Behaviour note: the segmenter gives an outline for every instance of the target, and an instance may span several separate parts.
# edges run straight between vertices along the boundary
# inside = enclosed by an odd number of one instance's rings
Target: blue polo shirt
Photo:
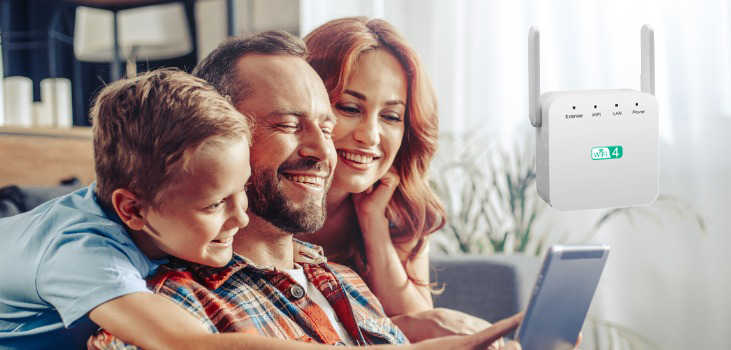
[[[88,187],[45,203],[26,213],[0,219],[0,349],[85,348],[86,340],[98,328],[88,317],[88,313],[97,306],[117,297],[136,292],[149,292],[144,279],[157,268],[158,263],[148,259],[132,240],[115,212],[104,209],[97,203],[94,183]]]

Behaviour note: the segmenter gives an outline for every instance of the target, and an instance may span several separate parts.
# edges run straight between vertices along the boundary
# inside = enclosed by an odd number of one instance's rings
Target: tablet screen
[[[524,317],[516,336],[524,350],[540,350],[573,349],[579,333],[582,327],[609,253],[609,247],[605,245],[562,246],[557,244],[549,249],[537,279]]]

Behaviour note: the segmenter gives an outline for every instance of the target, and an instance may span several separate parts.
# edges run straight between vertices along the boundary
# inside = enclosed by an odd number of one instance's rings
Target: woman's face
[[[362,54],[357,61],[357,65],[339,100],[333,101],[333,108],[338,120],[333,132],[333,141],[337,152],[338,158],[333,187],[352,193],[362,192],[379,180],[391,166],[400,147],[404,132],[407,95],[407,80],[400,64],[394,56],[384,49],[377,49]]]

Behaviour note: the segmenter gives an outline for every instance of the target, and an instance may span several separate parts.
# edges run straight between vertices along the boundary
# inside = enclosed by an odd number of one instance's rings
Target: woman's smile
[[[370,152],[357,151],[347,150],[337,150],[337,153],[341,162],[356,169],[363,170],[369,169],[373,166],[378,162],[380,158],[377,154]]]

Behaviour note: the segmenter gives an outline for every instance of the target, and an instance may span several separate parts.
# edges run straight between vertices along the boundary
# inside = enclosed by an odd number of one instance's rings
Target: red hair
[[[308,34],[304,39],[309,51],[308,61],[323,80],[332,103],[339,99],[355,69],[356,63],[361,54],[380,48],[385,49],[399,61],[406,75],[408,86],[404,138],[393,163],[400,177],[400,182],[387,208],[387,217],[397,226],[391,230],[392,239],[398,243],[417,241],[409,253],[407,264],[423,249],[426,236],[444,227],[446,215],[443,205],[429,186],[428,179],[429,164],[437,149],[438,134],[437,101],[431,82],[416,52],[408,46],[402,35],[391,24],[379,19],[368,20],[364,17],[352,17],[329,21]],[[360,271],[364,273],[363,249],[362,240],[356,240],[352,252],[362,252],[354,261]]]

